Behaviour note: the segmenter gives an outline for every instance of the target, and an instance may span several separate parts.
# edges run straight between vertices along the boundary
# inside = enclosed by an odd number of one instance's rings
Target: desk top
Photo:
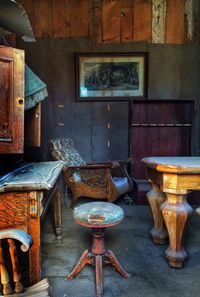
[[[1,176],[0,183],[0,192],[15,191],[38,190],[50,190],[54,185],[62,170],[63,166],[63,161],[48,161],[50,162],[45,162],[27,163],[2,177]]]
[[[143,158],[142,160],[146,165],[148,167],[160,172],[174,173],[181,174],[200,174],[200,157],[146,157],[148,158]]]

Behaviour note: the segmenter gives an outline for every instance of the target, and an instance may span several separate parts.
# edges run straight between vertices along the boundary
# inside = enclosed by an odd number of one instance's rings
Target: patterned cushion
[[[65,166],[67,167],[72,166],[77,166],[84,165],[86,164],[84,160],[82,158],[79,153],[74,147],[74,145],[72,139],[68,138],[60,138],[56,139],[53,139],[49,141],[49,150],[55,160],[62,160],[65,162]]]

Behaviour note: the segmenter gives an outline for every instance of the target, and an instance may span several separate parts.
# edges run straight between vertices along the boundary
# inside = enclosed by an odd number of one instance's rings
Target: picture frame
[[[120,100],[143,99],[147,98],[147,90],[148,56],[148,52],[143,52],[141,53],[121,53],[117,54],[109,53],[76,53],[76,97],[77,101],[88,101],[111,100]]]

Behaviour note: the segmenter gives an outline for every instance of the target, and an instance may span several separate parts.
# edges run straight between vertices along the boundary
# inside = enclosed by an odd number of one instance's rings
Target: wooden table
[[[154,222],[154,226],[150,233],[155,243],[160,244],[165,243],[168,236],[169,236],[169,246],[166,251],[166,255],[170,266],[175,267],[182,267],[187,254],[182,243],[185,226],[188,218],[192,213],[192,208],[187,202],[186,194],[193,190],[200,190],[200,157],[148,157],[141,160],[146,164],[147,170],[147,178],[152,185],[152,189],[147,194],[148,201],[150,206]]]
[[[33,244],[29,251],[29,280],[31,285],[37,282],[41,279],[41,223],[51,202],[53,202],[54,210],[54,216],[55,230],[58,241],[61,239],[61,206],[59,184],[59,178],[62,170],[63,164],[61,161],[52,161],[50,162],[39,162],[26,164],[2,177],[0,180],[0,229],[5,229],[10,228],[22,230],[30,234],[33,240]]]

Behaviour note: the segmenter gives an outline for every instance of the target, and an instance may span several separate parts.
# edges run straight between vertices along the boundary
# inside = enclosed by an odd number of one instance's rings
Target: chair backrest
[[[86,164],[79,153],[75,148],[72,139],[68,138],[56,138],[58,139],[53,139],[49,140],[49,150],[51,154],[55,160],[62,160],[65,162],[65,166],[67,167],[72,166],[77,166],[84,165]]]

